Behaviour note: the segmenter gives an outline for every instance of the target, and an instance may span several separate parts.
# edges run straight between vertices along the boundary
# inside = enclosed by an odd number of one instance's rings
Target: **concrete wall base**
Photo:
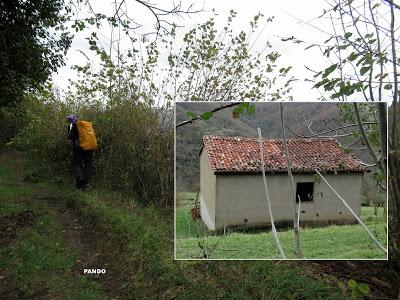
[[[300,229],[315,228],[325,227],[335,225],[353,225],[359,223],[354,219],[341,219],[339,220],[329,220],[307,221],[300,221]],[[271,224],[263,223],[264,224],[232,225],[228,226],[224,229],[227,231],[260,231],[271,230]],[[289,230],[293,228],[293,221],[289,220],[284,221],[280,221],[275,223],[275,227],[276,227],[278,231],[284,231]],[[217,232],[223,232],[223,229],[218,229]]]

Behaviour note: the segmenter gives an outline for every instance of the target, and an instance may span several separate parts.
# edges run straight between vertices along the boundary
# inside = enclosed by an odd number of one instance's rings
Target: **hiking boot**
[[[81,180],[77,180],[76,183],[76,189],[81,189],[82,187],[83,181]]]
[[[93,190],[93,187],[89,184],[85,184],[83,188],[82,186],[82,190],[85,191],[89,191]]]
[[[84,180],[81,180],[77,181],[76,187],[77,189],[81,189],[84,190],[86,185]]]

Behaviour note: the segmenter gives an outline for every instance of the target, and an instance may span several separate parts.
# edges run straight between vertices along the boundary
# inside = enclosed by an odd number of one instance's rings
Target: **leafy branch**
[[[236,107],[232,113],[234,118],[238,118],[240,114],[246,111],[249,115],[255,113],[255,105],[248,102],[238,102],[236,103],[224,104],[220,104],[220,106],[210,111],[205,112],[200,115],[197,115],[192,112],[190,112],[186,113],[192,118],[189,119],[176,124],[176,128],[189,124],[193,123],[199,120],[207,120],[211,118],[215,112],[216,112],[229,108],[237,106]]]

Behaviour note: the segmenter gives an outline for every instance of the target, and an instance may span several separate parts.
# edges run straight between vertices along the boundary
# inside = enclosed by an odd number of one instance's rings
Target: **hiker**
[[[73,147],[72,162],[72,167],[74,176],[76,179],[76,188],[79,189],[85,190],[91,179],[93,151],[97,146],[96,140],[92,125],[90,122],[82,121],[75,115],[71,115],[67,117],[68,127],[68,138]]]

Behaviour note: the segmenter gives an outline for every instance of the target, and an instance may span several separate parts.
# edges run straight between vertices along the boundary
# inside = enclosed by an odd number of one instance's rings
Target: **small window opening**
[[[300,197],[301,202],[309,202],[313,201],[314,183],[312,182],[301,182],[297,183],[296,194],[296,202],[298,202]]]

